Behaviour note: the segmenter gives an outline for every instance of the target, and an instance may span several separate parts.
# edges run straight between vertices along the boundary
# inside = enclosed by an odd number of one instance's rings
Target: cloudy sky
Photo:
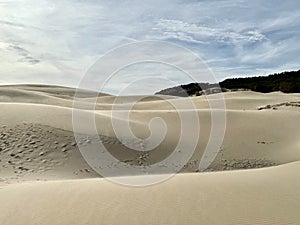
[[[112,0],[108,1],[100,0],[12,0],[0,2],[0,84],[15,83],[44,83],[71,86],[77,86],[81,78],[98,59],[112,49],[122,45],[138,41],[151,40],[167,41],[189,49],[198,55],[214,73],[218,81],[227,77],[251,75],[264,75],[275,72],[299,69],[300,55],[300,1],[296,0],[198,0],[151,0],[147,1],[137,0]],[[122,79],[117,79],[106,90],[112,93],[118,89],[118,82],[125,87],[133,80],[144,74],[149,77],[153,76],[150,72],[164,76],[164,69],[157,71],[159,67],[152,64],[152,68],[141,65],[130,70],[124,68]],[[136,93],[151,92],[161,88],[154,83],[149,82],[149,88],[147,85],[139,90],[135,87]],[[178,74],[173,72],[175,81]],[[180,82],[189,82],[180,78]]]

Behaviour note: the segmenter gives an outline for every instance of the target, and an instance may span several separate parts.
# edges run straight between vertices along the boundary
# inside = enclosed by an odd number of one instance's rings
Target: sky
[[[52,84],[77,87],[83,77],[95,63],[110,51],[126,44],[149,40],[163,41],[177,45],[196,53],[213,73],[217,81],[230,77],[262,75],[289,70],[298,70],[300,59],[300,1],[296,0],[198,0],[117,0],[106,1],[102,0],[18,0],[0,1],[0,84],[23,83],[35,83]],[[158,79],[172,76],[172,80],[178,83],[189,83],[190,79],[185,79],[181,72],[171,67],[163,66],[153,63],[143,63],[122,69],[118,73],[118,79],[113,79],[104,87],[105,91],[114,94],[120,92],[120,88],[131,88],[130,93],[135,94],[150,94],[172,84]],[[124,53],[117,56],[116,60],[128,56]],[[135,85],[131,85],[134,80],[141,80]],[[145,76],[146,82],[140,82]],[[98,76],[108,76],[99,73]]]

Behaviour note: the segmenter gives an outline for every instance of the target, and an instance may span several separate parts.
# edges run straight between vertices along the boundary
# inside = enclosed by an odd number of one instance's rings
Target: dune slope
[[[300,166],[298,162],[271,168],[229,172],[193,174],[180,174],[161,184],[140,188],[125,187],[117,185],[103,179],[97,179],[66,181],[25,183],[7,186],[0,189],[0,220],[2,225],[41,224],[63,225],[68,224],[80,225],[85,224],[130,224],[134,225],[165,224],[199,224],[206,225],[217,224],[260,225],[264,224],[283,225],[289,224],[294,225],[298,224],[300,219],[300,177],[299,172]]]

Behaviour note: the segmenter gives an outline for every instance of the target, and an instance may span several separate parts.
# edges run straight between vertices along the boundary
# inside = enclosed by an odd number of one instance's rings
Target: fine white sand
[[[295,225],[299,224],[300,203],[300,177],[299,172],[300,164],[297,162],[277,167],[241,171],[192,174],[179,174],[162,184],[141,188],[131,188],[117,185],[103,179],[97,179],[66,181],[27,183],[10,185],[0,189],[0,197],[1,201],[0,208],[0,220],[2,225],[45,224],[55,224],[59,225],[72,224],[76,225],[89,224],[130,224],[134,225],[165,224],[201,224],[205,225],[218,224],[256,225],[269,224],[282,225],[291,224]]]
[[[85,161],[79,151],[73,134],[72,119],[72,112],[74,89],[69,88],[37,85],[0,86],[0,213],[0,224],[88,224],[248,224],[298,224],[300,220],[299,178],[300,144],[299,137],[300,127],[296,125],[300,122],[300,94],[285,94],[278,92],[264,94],[247,91],[224,93],[226,108],[226,131],[220,152],[205,173],[196,173],[210,134],[211,126],[211,113],[205,96],[189,98],[196,105],[196,110],[185,106],[188,98],[167,97],[169,101],[185,107],[182,113],[198,112],[200,120],[201,134],[194,154],[178,175],[165,182],[144,188],[125,187],[111,183],[98,175]],[[81,90],[78,100],[82,101],[82,106],[76,109],[88,114],[93,112],[85,109],[96,101],[96,118],[97,129],[103,143],[122,160],[140,165],[159,161],[172,151],[176,145],[180,132],[178,113],[171,104],[154,96],[145,98],[134,106],[130,116],[132,129],[138,137],[147,137],[150,133],[148,125],[153,116],[163,118],[168,128],[166,139],[142,161],[139,154],[128,150],[115,136],[111,123],[111,112],[115,96],[101,95],[94,99],[94,93]],[[120,97],[119,111],[141,96]],[[80,132],[84,134],[84,141],[93,139],[83,123]]]

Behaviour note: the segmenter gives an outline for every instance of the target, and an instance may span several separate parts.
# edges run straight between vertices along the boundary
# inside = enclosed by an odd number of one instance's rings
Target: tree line
[[[224,92],[226,91],[243,90],[248,90],[265,93],[276,91],[280,91],[286,93],[300,93],[300,70],[296,71],[290,71],[279,73],[272,74],[267,76],[263,76],[239,78],[233,78],[227,79],[223,81],[218,84],[200,83],[191,83],[165,89],[160,91],[154,94],[172,95],[177,96],[182,96],[201,95],[205,90],[217,88]]]

